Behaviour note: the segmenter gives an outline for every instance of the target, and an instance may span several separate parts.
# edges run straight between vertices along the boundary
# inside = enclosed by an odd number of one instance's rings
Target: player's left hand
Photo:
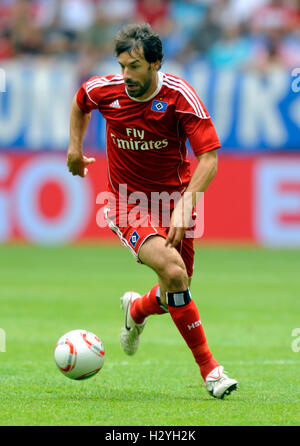
[[[184,236],[185,232],[190,226],[190,220],[193,208],[191,200],[185,200],[182,198],[177,204],[173,212],[171,217],[170,226],[166,240],[165,246],[176,247],[182,240]]]

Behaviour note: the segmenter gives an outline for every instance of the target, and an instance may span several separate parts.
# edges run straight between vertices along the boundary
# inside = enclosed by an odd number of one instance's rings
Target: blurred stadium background
[[[162,70],[182,76],[194,86],[211,114],[222,143],[219,172],[206,194],[204,241],[248,242],[268,246],[300,246],[300,2],[295,0],[109,0],[0,0],[0,55],[1,79],[0,90],[0,242],[20,240],[41,244],[57,244],[90,239],[109,239],[114,236],[106,229],[99,229],[96,224],[96,195],[105,188],[105,156],[104,121],[99,113],[94,113],[85,141],[85,150],[96,155],[98,163],[92,167],[86,181],[70,176],[65,166],[65,157],[68,144],[70,106],[73,95],[82,82],[92,75],[120,72],[112,53],[114,35],[125,22],[148,22],[162,36],[165,58]]]

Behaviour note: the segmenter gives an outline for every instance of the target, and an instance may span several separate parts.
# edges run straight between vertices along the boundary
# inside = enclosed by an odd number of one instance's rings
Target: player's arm
[[[196,196],[196,192],[204,192],[207,188],[212,180],[215,176],[217,172],[218,160],[217,149],[215,149],[210,151],[206,152],[201,155],[197,156],[198,164],[193,174],[189,184],[185,192],[191,192],[192,200],[191,204],[192,208],[195,206],[197,200]]]
[[[78,175],[82,177],[86,176],[88,170],[86,166],[96,161],[94,158],[88,158],[83,155],[82,147],[83,143],[84,136],[92,113],[87,113],[82,110],[77,104],[76,95],[75,95],[72,102],[70,118],[70,139],[67,156],[67,165],[72,175]]]
[[[209,151],[197,156],[198,164],[193,174],[189,184],[181,199],[177,204],[173,212],[171,220],[170,227],[166,241],[166,246],[176,247],[184,237],[184,233],[188,229],[193,209],[199,197],[199,192],[205,192],[210,183],[217,173],[217,166],[218,162],[217,153],[217,149]]]

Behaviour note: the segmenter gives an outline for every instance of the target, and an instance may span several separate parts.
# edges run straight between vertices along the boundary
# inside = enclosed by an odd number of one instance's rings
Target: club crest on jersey
[[[134,247],[135,247],[137,242],[140,237],[136,231],[134,231],[130,238],[129,243]]]
[[[165,112],[168,104],[167,102],[160,101],[154,100],[152,103],[151,111]]]

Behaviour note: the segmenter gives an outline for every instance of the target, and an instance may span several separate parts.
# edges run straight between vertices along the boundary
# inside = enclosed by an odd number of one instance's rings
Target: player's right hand
[[[81,154],[75,154],[71,152],[69,152],[67,158],[67,165],[70,173],[71,171],[72,175],[78,175],[82,177],[86,176],[88,172],[88,168],[86,166],[96,161],[95,158],[88,158]]]

